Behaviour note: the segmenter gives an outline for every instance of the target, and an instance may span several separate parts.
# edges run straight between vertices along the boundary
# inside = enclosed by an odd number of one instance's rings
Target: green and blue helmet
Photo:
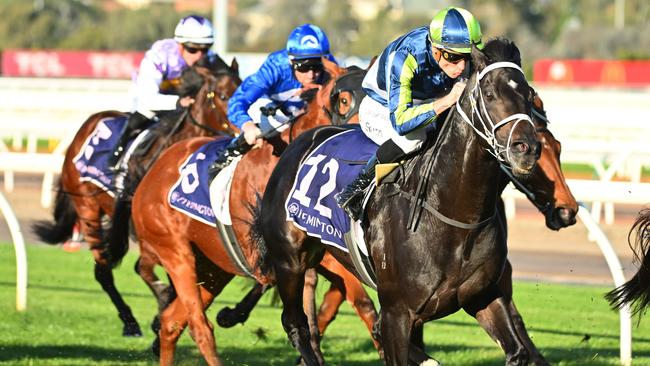
[[[472,44],[481,50],[483,47],[482,38],[482,34],[479,23],[473,15],[465,9],[457,7],[449,7],[442,10],[436,14],[430,24],[429,32],[433,44],[437,47],[458,53],[470,53]]]

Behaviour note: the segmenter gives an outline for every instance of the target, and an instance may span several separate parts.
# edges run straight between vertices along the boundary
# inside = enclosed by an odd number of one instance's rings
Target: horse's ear
[[[374,56],[373,56],[371,60],[370,61],[370,62],[367,67],[366,70],[369,70],[376,61],[378,58],[378,56],[376,55]]]
[[[488,63],[488,59],[487,55],[486,55],[474,45],[472,45],[472,49],[471,54],[472,62],[475,68],[475,70],[481,70],[486,67]]]
[[[234,56],[230,66],[233,71],[238,74],[239,72],[239,68],[238,63],[235,57]]]
[[[340,68],[337,64],[324,57],[323,56],[322,61],[325,71],[329,74],[331,78],[335,78],[344,73],[345,69]]]

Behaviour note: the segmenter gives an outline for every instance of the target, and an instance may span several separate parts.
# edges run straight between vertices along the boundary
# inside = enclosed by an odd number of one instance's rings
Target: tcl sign
[[[33,50],[7,50],[2,52],[2,75],[7,76],[59,77],[82,77],[105,78],[130,78],[132,74],[137,68],[144,55],[142,52],[106,52],[84,51],[55,51]]]

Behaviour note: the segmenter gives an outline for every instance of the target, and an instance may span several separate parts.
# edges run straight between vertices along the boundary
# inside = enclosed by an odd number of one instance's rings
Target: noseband
[[[471,120],[467,115],[462,108],[460,104],[460,97],[456,103],[456,107],[463,120],[469,124],[481,138],[487,142],[491,149],[489,152],[500,162],[506,164],[510,161],[510,150],[507,148],[510,144],[514,130],[521,121],[527,121],[535,130],[535,127],[530,116],[523,113],[517,113],[509,116],[494,124],[488,113],[482,91],[480,87],[480,80],[489,72],[501,68],[513,68],[524,74],[519,66],[511,62],[497,62],[487,66],[477,74],[476,81],[474,86],[469,95],[469,99],[471,107]],[[512,121],[516,121],[514,125],[511,129],[507,141],[506,146],[500,145],[496,139],[496,133],[497,129]],[[483,131],[481,131],[474,125],[474,116],[476,116],[483,126]],[[477,104],[477,98],[480,103],[480,107],[482,110],[486,120],[484,120]],[[502,158],[505,151],[506,158]]]

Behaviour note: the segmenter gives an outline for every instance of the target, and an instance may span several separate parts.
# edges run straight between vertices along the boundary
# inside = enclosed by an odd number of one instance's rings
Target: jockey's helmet
[[[199,45],[212,45],[214,42],[214,31],[211,22],[206,18],[196,15],[190,15],[181,19],[175,29],[174,38],[176,41],[182,44],[189,43]]]
[[[294,29],[289,36],[286,47],[290,59],[292,60],[312,58],[319,58],[329,53],[329,40],[323,31],[317,26],[310,24],[303,24]]]
[[[479,23],[473,15],[465,9],[457,7],[449,7],[442,10],[436,14],[430,24],[429,31],[432,43],[436,47],[459,53],[470,53],[472,44],[481,49],[483,48],[482,35]]]

